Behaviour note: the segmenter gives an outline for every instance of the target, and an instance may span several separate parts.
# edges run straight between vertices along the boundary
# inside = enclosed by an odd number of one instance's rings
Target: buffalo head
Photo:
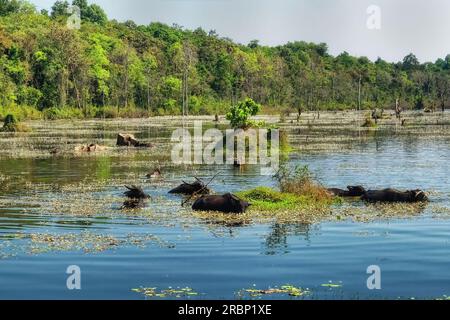
[[[352,197],[359,197],[365,194],[366,191],[364,187],[360,186],[348,186],[347,188],[349,191],[349,196]]]
[[[428,202],[429,200],[429,199],[425,192],[421,190],[411,190],[413,191],[409,191],[410,195],[412,200],[410,201],[417,202]]]

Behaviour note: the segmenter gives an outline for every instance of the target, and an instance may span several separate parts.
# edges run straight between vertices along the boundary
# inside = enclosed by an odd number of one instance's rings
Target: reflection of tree
[[[271,227],[271,231],[264,242],[265,252],[266,255],[270,255],[285,254],[289,252],[288,247],[288,236],[299,236],[304,238],[306,242],[310,242],[311,225],[302,223],[287,223],[289,224],[274,223]]]

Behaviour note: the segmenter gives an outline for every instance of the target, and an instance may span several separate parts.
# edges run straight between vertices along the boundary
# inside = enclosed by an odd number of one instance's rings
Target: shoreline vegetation
[[[18,120],[47,119],[134,118],[171,115],[216,115],[248,97],[261,104],[263,114],[279,114],[283,117],[291,113],[318,112],[333,110],[419,110],[433,112],[447,108],[450,96],[450,55],[434,62],[420,63],[414,54],[409,54],[400,62],[388,62],[380,58],[373,62],[365,57],[355,57],[345,52],[336,56],[330,54],[326,45],[297,41],[274,47],[264,46],[255,40],[246,45],[237,43],[228,38],[219,36],[214,30],[206,31],[202,29],[188,30],[178,25],[170,26],[156,22],[145,25],[138,25],[132,21],[119,22],[108,18],[102,8],[95,4],[88,4],[86,0],[56,1],[50,11],[38,11],[30,2],[19,0],[5,0],[0,2],[0,106],[0,119],[13,114]],[[69,27],[70,4],[80,7],[81,29]]]

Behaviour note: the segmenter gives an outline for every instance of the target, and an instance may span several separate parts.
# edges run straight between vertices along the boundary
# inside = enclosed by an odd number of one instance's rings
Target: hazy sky
[[[147,24],[151,22],[158,21],[170,24],[176,23],[191,30],[200,26],[206,30],[215,29],[220,35],[245,44],[254,39],[260,40],[261,44],[276,45],[298,40],[328,43],[331,54],[337,54],[345,50],[354,55],[363,55],[375,60],[379,56],[389,61],[399,61],[410,52],[414,52],[421,62],[433,61],[450,53],[450,0],[269,0],[97,0],[88,2],[95,2],[104,8],[110,19],[116,19],[120,21],[133,20],[139,24]],[[372,30],[367,27],[368,14],[367,10],[370,5],[377,5],[381,11],[381,30]],[[50,8],[55,0],[31,0],[39,9]]]

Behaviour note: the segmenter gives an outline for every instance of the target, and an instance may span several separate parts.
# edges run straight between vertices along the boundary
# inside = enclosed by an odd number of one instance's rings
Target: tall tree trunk
[[[361,94],[362,82],[362,78],[360,74],[358,85],[358,111],[361,111]]]
[[[125,109],[128,108],[128,98],[129,80],[128,70],[129,66],[129,48],[127,48],[125,59],[125,95],[124,106],[125,104]]]
[[[151,111],[150,110],[151,97],[150,96],[150,83],[151,81],[149,76],[148,75],[147,91],[147,112]]]

